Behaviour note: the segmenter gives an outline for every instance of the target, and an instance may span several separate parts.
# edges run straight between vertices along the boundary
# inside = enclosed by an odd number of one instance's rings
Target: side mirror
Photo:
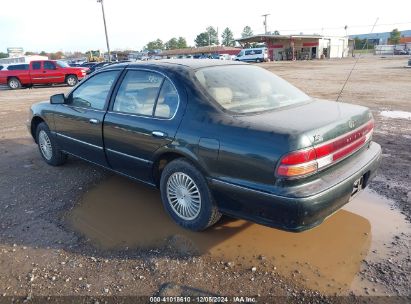
[[[66,101],[64,94],[55,94],[50,97],[50,103],[53,104],[64,104]]]

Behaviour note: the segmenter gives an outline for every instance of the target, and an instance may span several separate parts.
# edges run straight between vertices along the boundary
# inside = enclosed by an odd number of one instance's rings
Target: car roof
[[[155,60],[135,62],[119,63],[113,64],[108,66],[103,69],[110,68],[115,66],[126,67],[126,66],[131,68],[134,67],[155,66],[168,68],[177,67],[184,67],[188,69],[196,70],[201,68],[217,66],[230,65],[247,65],[247,63],[236,61],[232,61],[213,59],[164,59],[160,60]]]

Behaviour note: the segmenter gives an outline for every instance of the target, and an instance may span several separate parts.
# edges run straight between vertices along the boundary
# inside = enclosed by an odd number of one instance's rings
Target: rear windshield
[[[10,70],[29,70],[29,64],[20,64],[16,65],[9,65],[7,69]]]
[[[197,79],[205,89],[224,109],[237,113],[245,113],[266,111],[276,109],[309,100],[311,98],[284,80],[270,72],[260,67],[249,65],[226,65],[224,66],[209,67],[198,70],[195,74]]]

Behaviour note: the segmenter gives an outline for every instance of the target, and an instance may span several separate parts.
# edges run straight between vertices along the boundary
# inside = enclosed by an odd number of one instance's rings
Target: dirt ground
[[[226,218],[207,232],[199,234],[189,233],[176,227],[162,211],[158,192],[71,157],[64,167],[50,167],[44,163],[25,126],[30,104],[48,99],[51,94],[69,91],[65,86],[45,87],[13,91],[0,87],[0,303],[11,303],[12,299],[34,301],[41,295],[39,304],[49,296],[65,296],[64,301],[75,303],[86,300],[74,296],[86,296],[89,303],[150,302],[149,296],[191,296],[191,302],[215,302],[213,296],[229,296],[228,301],[234,302],[233,296],[249,296],[248,302],[271,303],[277,302],[298,303],[388,302],[404,303],[410,300],[411,260],[410,256],[411,182],[411,120],[381,116],[380,111],[411,111],[411,69],[405,69],[406,57],[365,57],[360,59],[341,97],[341,101],[368,106],[372,111],[377,124],[373,139],[384,148],[381,169],[368,190],[317,228],[300,234],[292,234],[237,220]],[[354,62],[352,58],[342,60],[266,63],[260,65],[292,83],[313,97],[335,100]],[[145,296],[136,299],[128,296]]]

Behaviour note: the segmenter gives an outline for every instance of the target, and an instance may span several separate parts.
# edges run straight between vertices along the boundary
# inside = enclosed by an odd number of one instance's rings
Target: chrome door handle
[[[167,134],[161,131],[153,131],[152,134],[152,136],[160,138],[163,138],[167,136]]]
[[[91,118],[90,120],[89,118],[89,123],[94,124],[98,124],[100,121],[97,119]]]

